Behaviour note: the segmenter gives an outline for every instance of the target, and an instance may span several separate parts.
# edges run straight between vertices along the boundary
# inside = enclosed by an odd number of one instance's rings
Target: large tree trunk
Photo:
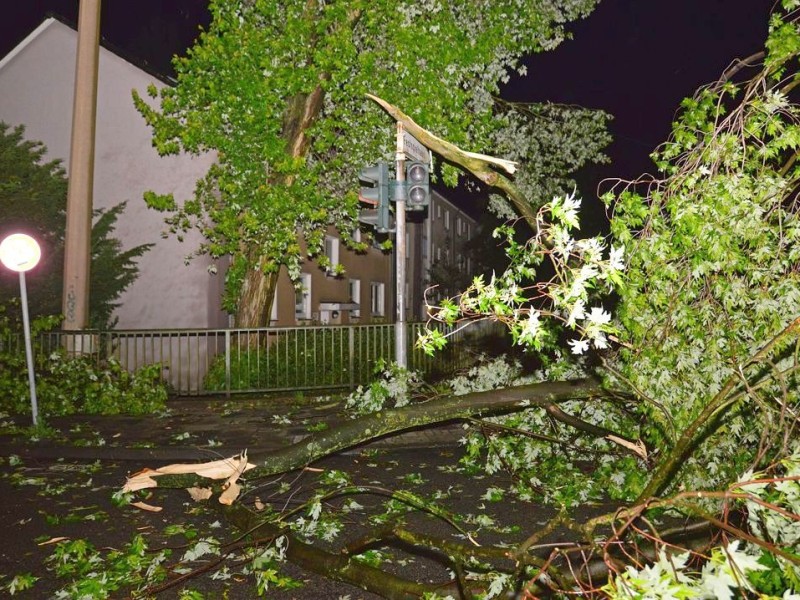
[[[278,278],[278,272],[265,273],[263,267],[266,258],[262,256],[259,247],[248,249],[247,258],[249,268],[244,279],[238,303],[235,321],[238,328],[258,328],[268,326]],[[282,132],[286,140],[286,153],[294,158],[306,155],[310,142],[307,132],[318,116],[321,109],[324,96],[323,88],[318,85],[311,93],[295,95],[289,102],[285,113]],[[268,183],[272,185],[290,185],[294,177],[290,175]]]
[[[265,327],[269,325],[272,305],[277,285],[279,272],[265,273],[260,266],[263,259],[255,256],[251,259],[258,265],[249,269],[244,279],[239,299],[235,321],[236,327],[243,328],[254,328]]]

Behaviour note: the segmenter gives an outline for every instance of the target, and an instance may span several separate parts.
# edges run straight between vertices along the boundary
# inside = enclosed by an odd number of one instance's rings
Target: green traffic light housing
[[[384,203],[388,206],[389,198],[388,200],[389,179],[388,166],[386,162],[378,162],[380,163],[363,168],[359,174],[359,181],[365,185],[360,188],[359,196],[359,200],[377,207]]]
[[[367,224],[374,226],[379,233],[393,232],[389,203],[389,176],[388,165],[385,161],[363,168],[359,174],[359,180],[363,185],[359,192],[359,200],[375,208],[362,211],[359,220]]]
[[[429,174],[429,168],[428,164],[418,161],[410,161],[406,163],[407,208],[409,210],[423,210],[429,205],[430,199]]]

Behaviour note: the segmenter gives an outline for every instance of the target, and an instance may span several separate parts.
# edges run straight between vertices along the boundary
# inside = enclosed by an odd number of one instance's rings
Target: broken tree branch
[[[379,104],[383,109],[428,148],[446,160],[459,166],[469,172],[489,186],[502,190],[512,202],[519,213],[535,231],[537,219],[536,213],[524,195],[517,187],[513,181],[494,168],[499,167],[510,173],[514,172],[515,168],[512,162],[482,154],[465,151],[453,144],[436,136],[416,123],[398,108],[378,97],[367,93],[367,97]]]

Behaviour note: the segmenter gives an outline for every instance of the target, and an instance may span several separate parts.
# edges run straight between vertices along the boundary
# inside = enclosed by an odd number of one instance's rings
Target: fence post
[[[230,330],[226,328],[225,333],[225,390],[226,398],[230,398],[231,390],[231,339]]]
[[[354,355],[355,349],[355,342],[354,337],[355,327],[351,325],[348,328],[348,338],[349,360],[349,364],[350,382],[351,388],[355,386],[355,373],[354,369],[355,359]]]

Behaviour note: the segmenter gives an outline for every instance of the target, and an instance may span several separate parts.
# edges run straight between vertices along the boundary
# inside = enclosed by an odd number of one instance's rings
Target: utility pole
[[[80,0],[74,95],[66,219],[63,301],[62,308],[64,315],[63,330],[74,331],[88,327],[89,273],[90,266],[94,160],[101,0]],[[82,348],[72,347],[68,351],[80,352]]]

